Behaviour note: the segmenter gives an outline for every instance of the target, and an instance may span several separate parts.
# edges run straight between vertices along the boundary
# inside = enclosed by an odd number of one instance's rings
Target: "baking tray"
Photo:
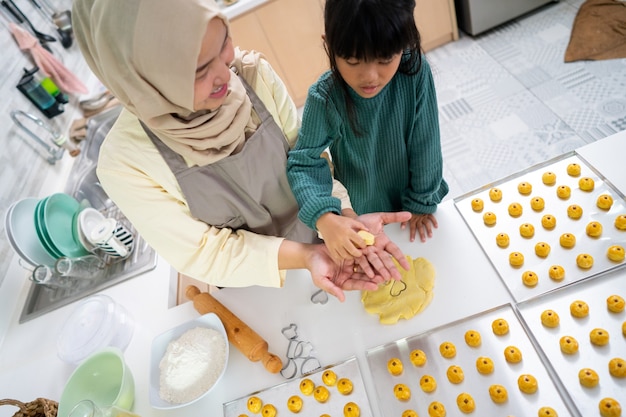
[[[466,415],[457,408],[456,399],[461,392],[467,392],[473,397],[476,407],[471,416],[505,416],[510,415],[536,417],[539,409],[544,406],[552,407],[560,417],[572,415],[543,362],[511,305],[507,304],[418,335],[413,336],[366,351],[368,364],[376,386],[376,391],[384,416],[400,416],[404,410],[413,409],[419,416],[427,416],[429,403],[437,400],[444,405],[448,417]],[[521,374],[531,374],[537,379],[539,389],[533,394],[523,394],[518,387],[517,380]],[[491,399],[488,391],[491,384],[501,384],[508,390],[508,402],[496,405]],[[482,376],[476,369],[476,359],[481,356],[490,357],[494,364],[494,373]],[[521,363],[511,364],[505,361],[504,349],[512,345],[520,349],[523,357]],[[459,384],[450,383],[445,373],[450,365],[460,366],[464,373],[464,380]],[[397,400],[392,389],[398,383],[405,383],[411,389],[411,400],[404,402]],[[493,320],[504,318],[509,324],[509,334],[496,337],[491,328]],[[431,393],[422,392],[419,381],[423,375],[432,375],[437,382],[437,389]],[[413,365],[410,360],[410,352],[415,349],[422,349],[428,358],[426,364],[420,367]],[[391,358],[398,358],[403,362],[404,370],[400,376],[394,376],[388,371],[387,364]],[[439,346],[445,342],[452,342],[456,348],[456,357],[449,359],[443,358],[439,352]],[[482,343],[477,347],[471,347],[466,344],[464,337],[467,330],[479,331]]]
[[[264,404],[271,403],[276,407],[278,416],[295,415],[287,407],[287,400],[293,395],[298,395],[303,401],[302,410],[297,414],[307,416],[319,416],[325,413],[331,416],[344,416],[343,407],[347,402],[354,402],[360,407],[360,417],[373,417],[371,409],[361,375],[361,371],[356,358],[352,357],[341,363],[326,367],[320,370],[261,391],[255,392],[223,404],[224,417],[238,417],[242,415],[255,415],[247,409],[247,401],[252,395],[260,398]],[[345,395],[339,393],[336,386],[326,386],[331,394],[327,403],[320,403],[314,399],[313,395],[305,396],[299,389],[300,382],[306,378],[311,379],[316,386],[325,385],[322,380],[322,373],[328,369],[332,369],[339,378],[349,378],[354,386],[351,394]]]
[[[625,262],[614,262],[608,259],[606,252],[609,246],[616,244],[626,247],[626,231],[618,230],[613,223],[618,214],[626,214],[626,203],[623,195],[604,179],[601,175],[578,156],[570,153],[507,178],[455,199],[455,205],[516,301],[523,301],[609,270],[625,266]],[[602,235],[596,239],[587,236],[585,229],[590,221],[599,221],[603,227]],[[565,268],[565,278],[561,281],[554,281],[548,277],[549,267],[556,264]],[[594,263],[590,269],[579,268],[576,263],[576,256],[582,253],[593,255]],[[597,197],[602,194],[610,194],[614,200],[610,210],[599,209],[596,204]],[[534,271],[540,279],[535,287],[526,287],[521,278],[525,271]],[[575,234],[576,246],[567,250],[558,243],[562,233]],[[581,177],[591,177],[595,183],[595,188],[590,193],[580,190],[578,182]],[[536,255],[534,248],[538,242],[547,242],[551,248],[550,254],[544,259]],[[570,219],[567,214],[567,207],[573,204],[583,207],[583,216],[577,220]],[[509,263],[509,254],[515,251],[524,254],[524,264],[520,267],[512,267]],[[548,230],[541,226],[541,217],[551,213],[557,220],[555,229]],[[520,236],[519,226],[527,222],[534,226],[535,234],[531,239]],[[523,214],[515,219],[508,214],[508,206],[515,201],[523,206]],[[556,188],[561,185],[568,185],[571,189],[570,199],[563,200],[556,196]],[[501,232],[508,233],[511,243],[505,248],[498,247],[495,238]],[[545,209],[535,212],[529,204],[535,196],[545,199]],[[547,170],[557,174],[556,183],[550,186],[543,184],[542,176]],[[486,226],[483,221],[483,214],[489,211],[496,213],[497,221],[494,226]],[[575,178],[567,174],[567,167],[571,162],[581,165],[581,174]],[[489,190],[494,187],[501,189],[503,196],[501,202],[492,202],[489,197]],[[520,181],[532,184],[532,192],[528,195],[521,195],[517,188]],[[482,198],[485,208],[480,212],[473,212],[470,202],[475,198]]]
[[[612,397],[620,402],[622,409],[626,409],[626,378],[619,379],[611,376],[608,370],[608,363],[611,358],[618,357],[626,360],[626,338],[622,333],[622,325],[626,320],[626,312],[612,313],[607,309],[606,299],[611,295],[616,294],[626,299],[626,270],[620,269],[602,275],[592,280],[588,280],[520,304],[518,308],[523,318],[546,357],[582,416],[589,417],[600,416],[598,409],[598,401],[605,397]],[[598,373],[600,382],[598,386],[592,389],[582,387],[579,382],[578,373],[581,368],[592,368]],[[603,328],[609,332],[609,343],[601,348],[590,344],[589,333],[593,328]],[[579,352],[574,355],[566,355],[561,352],[559,342],[560,338],[565,335],[574,337],[579,342]],[[589,315],[584,319],[575,319],[570,315],[569,306],[574,300],[582,300],[589,305]],[[547,309],[554,310],[559,315],[560,321],[558,328],[545,328],[541,322],[541,313]]]

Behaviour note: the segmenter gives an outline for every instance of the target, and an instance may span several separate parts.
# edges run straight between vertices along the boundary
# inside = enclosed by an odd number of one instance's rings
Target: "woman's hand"
[[[420,240],[425,243],[426,237],[431,238],[432,236],[432,229],[439,227],[436,218],[431,214],[412,214],[411,218],[408,222],[404,222],[401,227],[402,229],[406,228],[406,224],[408,223],[410,227],[410,241],[412,242],[415,240],[416,232],[419,232]]]

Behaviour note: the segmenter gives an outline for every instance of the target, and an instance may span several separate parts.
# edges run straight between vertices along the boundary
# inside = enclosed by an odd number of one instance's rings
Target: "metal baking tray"
[[[618,214],[626,214],[626,203],[623,195],[610,184],[594,169],[578,156],[570,153],[507,178],[455,199],[455,205],[516,301],[523,301],[606,271],[624,266],[626,262],[614,262],[608,259],[606,253],[609,246],[616,244],[626,247],[626,231],[618,230],[613,223]],[[602,235],[596,239],[587,236],[585,229],[589,221],[599,221],[603,227]],[[583,253],[590,254],[594,259],[594,265],[589,269],[579,268],[576,263],[576,256]],[[554,281],[548,277],[549,267],[556,264],[565,268],[565,278],[561,281]],[[534,271],[540,280],[535,287],[526,287],[521,278],[524,271]],[[577,244],[569,250],[560,246],[559,238],[564,233],[575,234]],[[598,196],[606,193],[612,196],[613,204],[610,210],[599,209],[596,204]],[[583,216],[575,221],[567,216],[567,207],[575,203],[583,208]],[[550,254],[544,259],[536,255],[534,248],[538,242],[547,242],[551,248]],[[591,177],[595,183],[595,189],[589,192],[581,191],[577,182],[583,177]],[[524,254],[524,264],[520,267],[512,267],[509,263],[509,254],[515,251]],[[520,236],[519,226],[527,222],[534,226],[535,234],[531,239]],[[540,218],[551,213],[556,219],[556,227],[551,230],[543,229]],[[523,214],[515,219],[508,214],[508,206],[515,201],[523,206]],[[510,236],[510,245],[506,248],[497,247],[495,238],[502,231]],[[570,199],[564,200],[557,197],[556,190],[559,185],[568,185],[571,189]],[[535,196],[544,198],[545,208],[540,211],[534,211],[529,204]],[[543,183],[542,176],[547,171],[553,171],[557,176],[555,185],[548,186]],[[573,177],[567,174],[567,166],[572,162],[581,165],[581,176]],[[493,226],[486,226],[483,221],[483,214],[489,211],[496,213],[497,223]],[[494,187],[501,189],[503,196],[501,202],[492,202],[489,197],[489,190]],[[532,186],[532,192],[528,195],[519,194],[517,187],[520,182],[529,182]],[[470,202],[475,198],[482,198],[485,208],[480,212],[473,212]]]
[[[344,416],[343,407],[347,402],[354,402],[360,407],[360,417],[373,417],[370,404],[366,393],[359,365],[355,357],[335,365],[329,366],[317,371],[261,391],[255,392],[223,404],[224,417],[238,417],[242,415],[253,415],[247,408],[247,401],[252,395],[260,398],[264,404],[271,403],[276,407],[278,416],[295,415],[287,407],[287,400],[293,395],[298,395],[303,401],[303,408],[298,415],[313,416],[319,416],[325,413],[331,416]],[[351,394],[345,395],[339,393],[336,386],[326,386],[330,393],[327,403],[320,403],[314,399],[313,395],[307,396],[300,391],[299,384],[305,378],[311,379],[316,386],[325,385],[322,381],[322,374],[326,369],[331,369],[337,374],[337,379],[344,378],[349,378],[354,386]]]
[[[508,415],[536,417],[539,409],[544,406],[552,407],[560,417],[572,415],[554,382],[511,305],[507,304],[424,333],[371,349],[366,352],[369,367],[376,386],[376,392],[385,417],[399,417],[405,409],[413,409],[419,416],[427,416],[429,404],[437,400],[445,406],[447,417],[466,416],[457,408],[456,399],[461,392],[467,392],[473,397],[476,406],[472,416],[504,416]],[[533,394],[524,394],[519,390],[517,380],[521,374],[531,374],[538,380],[538,390]],[[489,387],[493,384],[503,385],[508,393],[508,402],[501,404],[494,403],[489,396]],[[494,373],[482,376],[476,369],[476,359],[481,356],[490,357],[494,364]],[[515,365],[506,362],[503,351],[510,345],[516,346],[522,353],[523,360]],[[446,375],[446,370],[453,365],[461,366],[465,379],[459,384],[451,384]],[[491,328],[493,320],[504,318],[509,323],[509,334],[496,337]],[[393,389],[397,383],[405,383],[411,390],[410,401],[403,402],[396,399]],[[437,382],[437,389],[431,393],[424,393],[420,387],[420,378],[424,375],[431,375]],[[420,367],[413,365],[410,360],[410,352],[415,349],[422,349],[428,358],[426,364]],[[477,330],[481,336],[481,346],[471,347],[465,343],[464,335],[467,330]],[[388,371],[387,364],[391,358],[398,358],[403,362],[404,370],[400,376],[394,376]],[[452,342],[456,348],[456,357],[449,359],[443,358],[438,349],[443,342]]]
[[[523,318],[554,371],[573,400],[581,415],[587,417],[599,416],[598,407],[599,400],[605,397],[612,397],[620,402],[622,409],[626,409],[626,378],[619,379],[611,376],[608,370],[608,361],[616,356],[626,360],[626,338],[622,333],[622,325],[626,320],[626,310],[619,313],[612,313],[607,308],[607,297],[616,294],[626,299],[626,270],[621,269],[607,273],[592,280],[588,280],[520,304],[518,308]],[[578,373],[581,368],[592,368],[598,373],[600,384],[594,388],[584,388],[579,384]],[[579,352],[573,355],[566,355],[561,352],[559,341],[561,336],[573,336],[579,342]],[[609,344],[599,348],[591,344],[589,333],[593,328],[603,328],[609,332]],[[572,302],[580,299],[589,305],[589,315],[583,319],[576,319],[571,316],[569,307]],[[540,321],[541,313],[547,309],[554,310],[559,316],[560,320],[558,328],[545,328]]]

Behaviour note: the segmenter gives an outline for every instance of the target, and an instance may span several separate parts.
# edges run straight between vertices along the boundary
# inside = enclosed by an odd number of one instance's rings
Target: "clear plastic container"
[[[134,321],[125,308],[107,295],[98,294],[90,297],[82,301],[69,316],[63,325],[57,340],[57,355],[65,362],[76,364],[80,362],[92,353],[101,348],[109,346],[114,346],[124,351],[130,342],[134,331]]]

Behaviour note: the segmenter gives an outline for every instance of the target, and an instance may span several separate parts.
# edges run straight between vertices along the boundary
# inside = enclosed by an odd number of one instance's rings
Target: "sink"
[[[96,209],[107,217],[113,217],[125,225],[135,236],[135,246],[130,256],[125,259],[107,258],[107,265],[105,274],[94,280],[90,280],[87,286],[64,289],[55,289],[31,283],[25,304],[19,319],[20,324],[58,308],[98,292],[104,289],[154,269],[156,265],[157,257],[155,251],[145,242],[115,204],[110,199],[102,187],[96,175],[96,166],[101,144],[121,111],[121,107],[114,107],[89,119],[87,130],[88,134],[84,141],[80,154],[72,167],[64,192],[74,197],[79,201]]]

